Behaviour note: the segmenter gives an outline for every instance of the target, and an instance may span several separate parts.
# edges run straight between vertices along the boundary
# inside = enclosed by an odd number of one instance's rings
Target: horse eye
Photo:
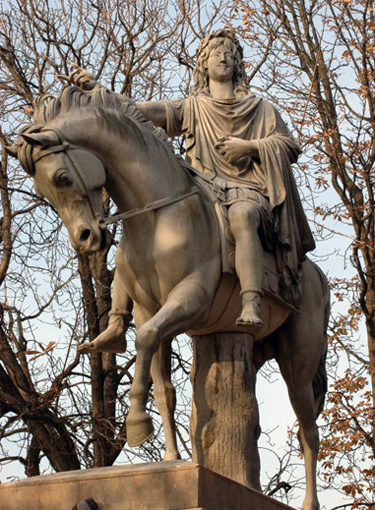
[[[64,171],[60,171],[55,174],[54,179],[55,184],[57,187],[66,186],[70,186],[72,183],[72,181],[69,176],[68,172]]]

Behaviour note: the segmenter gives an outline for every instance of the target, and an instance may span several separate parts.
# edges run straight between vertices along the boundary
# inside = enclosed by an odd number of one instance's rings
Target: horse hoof
[[[300,510],[318,510],[320,509],[320,505],[318,500],[315,496],[312,500],[309,498],[305,498],[304,503],[303,501],[302,509]]]
[[[171,461],[180,460],[181,458],[181,457],[178,451],[173,451],[171,452],[166,452],[164,456],[163,461]]]
[[[137,416],[133,417],[128,415],[128,417],[126,420],[126,432],[128,445],[131,447],[139,446],[150,438],[154,431],[152,420],[146,413],[142,413]]]
[[[79,354],[86,354],[97,352],[93,344],[93,342],[85,342],[80,345],[79,344],[78,350]]]

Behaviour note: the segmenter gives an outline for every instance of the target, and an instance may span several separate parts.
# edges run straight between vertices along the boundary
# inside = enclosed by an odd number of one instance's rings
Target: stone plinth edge
[[[24,510],[28,508],[34,510],[71,510],[76,503],[91,497],[96,501],[100,510],[272,510],[291,510],[291,508],[268,497],[193,463],[182,461],[171,461],[158,463],[108,467],[45,475],[0,485],[0,510]]]

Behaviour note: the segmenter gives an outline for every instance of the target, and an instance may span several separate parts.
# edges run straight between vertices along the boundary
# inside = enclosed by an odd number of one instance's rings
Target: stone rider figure
[[[170,137],[183,135],[186,145],[186,161],[210,183],[215,193],[219,190],[218,199],[226,208],[230,227],[235,243],[235,270],[240,281],[242,301],[242,312],[236,323],[240,329],[252,332],[263,325],[260,315],[265,249],[272,251],[278,244],[282,255],[284,270],[288,272],[291,278],[297,280],[300,267],[306,252],[314,249],[315,244],[302,208],[290,166],[296,161],[300,153],[299,147],[275,108],[251,92],[247,83],[242,49],[235,35],[228,30],[218,30],[203,39],[199,46],[194,74],[194,88],[187,98],[179,100],[137,103],[139,108],[148,120],[165,129]],[[97,351],[119,352],[124,350],[125,342],[124,333],[130,317],[128,300],[124,293],[117,290],[115,276],[112,307],[108,328],[84,349],[88,352]],[[98,85],[86,71],[78,69],[72,73],[71,81],[83,88],[90,89]],[[116,264],[122,263],[119,248],[116,254]]]

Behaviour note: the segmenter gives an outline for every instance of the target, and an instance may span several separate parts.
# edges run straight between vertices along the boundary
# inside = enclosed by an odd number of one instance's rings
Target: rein
[[[101,229],[105,229],[108,225],[154,210],[162,208],[185,199],[199,192],[198,186],[194,186],[188,191],[175,195],[171,195],[155,201],[141,208],[133,209],[129,211],[113,215],[106,218],[99,218],[98,222]],[[73,145],[66,141],[61,131],[56,128],[48,128],[49,131],[55,132],[59,139],[60,144],[47,149],[43,149],[43,152],[32,158],[34,163],[46,156],[55,153],[64,152],[67,156],[72,167],[79,179],[86,196],[87,196],[92,214],[94,218],[99,217],[95,211],[89,191],[72,151],[81,147]]]
[[[175,195],[171,195],[153,202],[141,208],[134,209],[126,212],[117,214],[100,221],[106,226],[117,222],[118,221],[127,219],[143,213],[158,209],[185,199],[186,198],[195,194],[198,193],[198,189],[195,185],[190,191]]]

